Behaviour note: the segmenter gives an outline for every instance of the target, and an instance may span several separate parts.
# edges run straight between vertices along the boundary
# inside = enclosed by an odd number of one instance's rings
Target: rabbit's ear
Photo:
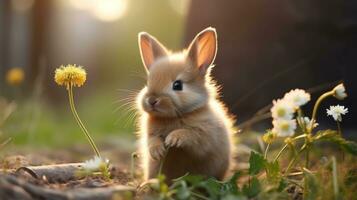
[[[217,51],[217,34],[215,28],[209,27],[202,31],[198,34],[197,35],[191,43],[188,49],[188,56],[194,64],[198,67],[200,71],[205,73],[208,67],[213,64]]]
[[[138,36],[139,46],[142,60],[145,67],[146,67],[147,71],[149,71],[152,65],[158,58],[163,57],[168,55],[168,52],[164,46],[155,38],[149,34],[145,32],[142,32],[138,34]]]

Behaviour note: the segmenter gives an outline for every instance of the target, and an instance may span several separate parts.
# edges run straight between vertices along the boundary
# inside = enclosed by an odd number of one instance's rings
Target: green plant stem
[[[335,121],[337,122],[338,133],[341,137],[342,135],[342,131],[341,126],[339,121]]]
[[[278,153],[274,160],[274,162],[277,161],[285,149],[287,148],[288,144],[285,144],[282,148]],[[302,134],[302,135],[297,136],[293,138],[292,137],[292,141],[294,141],[298,139],[303,138],[307,136],[306,134]]]
[[[82,122],[76,110],[74,103],[73,91],[73,87],[71,84],[70,87],[67,89],[69,98],[70,107],[74,117],[76,120],[81,129],[87,138],[92,148],[96,155],[97,156],[101,158],[101,156],[98,149],[97,148],[93,140],[89,134],[89,133]]]
[[[159,177],[162,173],[163,164],[164,164],[167,154],[169,150],[170,149],[167,149],[165,154],[161,160],[160,163],[158,174]]]
[[[264,157],[266,160],[267,158],[267,154],[270,147],[270,143],[268,143],[265,150]]]
[[[108,181],[110,180],[110,173],[108,164],[106,162],[106,165],[102,167],[101,172],[101,174],[107,182]]]
[[[131,165],[130,169],[131,168],[130,170],[131,176],[134,181],[135,177],[135,164],[137,155],[136,152],[133,152],[131,155]]]
[[[339,121],[336,121],[337,125],[338,133],[341,138],[342,136],[342,132],[341,125]],[[342,158],[343,162],[345,158],[345,154],[344,151],[342,151],[340,150],[342,155]]]
[[[297,112],[298,115],[296,119],[298,123],[304,132],[306,129],[306,128],[303,118],[303,114],[301,109],[299,108],[298,107]]]
[[[335,199],[337,200],[339,196],[339,189],[337,177],[337,168],[336,159],[333,155],[332,160],[332,165],[333,181],[333,187]]]
[[[310,140],[309,138],[311,134],[311,133],[311,132],[307,134],[309,135],[305,138],[305,142],[304,146],[306,147],[305,164],[305,168],[309,169],[308,168],[309,164],[309,160],[310,154],[309,156],[310,152],[309,154],[310,148]]]
[[[290,173],[286,175],[286,177],[297,176],[299,176],[303,174],[303,172],[293,172],[295,173]]]
[[[307,134],[304,134],[297,136],[292,139],[294,141],[298,139],[299,139],[307,137]]]
[[[316,120],[317,111],[322,101],[326,98],[330,96],[334,95],[334,91],[332,90],[330,91],[325,93],[318,98],[314,106],[312,115],[311,120],[311,125],[310,125],[308,133],[311,134],[312,128],[313,130],[313,125]]]
[[[307,133],[310,137],[312,135],[312,131],[314,127],[313,127],[316,120],[317,111],[322,101],[326,98],[330,96],[334,95],[334,91],[332,90],[330,91],[325,93],[320,96],[317,100],[314,106],[312,115],[311,119],[311,123],[310,127],[307,128]],[[306,137],[305,142],[306,150],[305,163],[305,167],[308,168],[309,164],[309,159],[310,155],[309,151],[310,151],[309,145],[310,141],[309,137]]]
[[[281,150],[279,151],[274,160],[275,163],[279,158],[283,152],[288,146],[288,144],[285,144]]]
[[[305,168],[307,168],[308,170],[309,164],[310,150],[309,152],[310,148],[311,147],[307,147],[306,150],[305,166]]]
[[[287,168],[285,172],[285,174],[289,174],[291,168],[295,163],[298,158],[303,151],[305,150],[306,146],[305,146],[301,148],[297,154],[289,163]]]
[[[201,199],[208,200],[210,200],[210,198],[208,198],[202,195],[191,191],[191,193],[190,191],[191,195]]]

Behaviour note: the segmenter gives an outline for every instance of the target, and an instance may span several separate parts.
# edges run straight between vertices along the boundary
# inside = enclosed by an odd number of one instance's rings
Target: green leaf
[[[347,140],[343,138],[339,135],[337,131],[331,130],[325,130],[323,131],[318,131],[315,137],[313,138],[316,140],[327,141],[335,143],[340,146],[340,148],[349,153],[356,156],[357,154],[357,144],[356,142]]]
[[[313,139],[318,140],[320,139],[325,140],[329,140],[327,139],[332,138],[337,135],[338,135],[338,132],[334,130],[328,129],[326,130],[321,130],[317,132],[313,138]]]
[[[284,179],[281,179],[279,183],[279,185],[277,189],[278,192],[280,192],[284,191],[287,186],[288,186],[288,182]]]
[[[355,166],[348,170],[347,175],[345,177],[345,181],[344,181],[347,186],[356,185],[357,187],[357,166]]]
[[[262,155],[258,153],[254,153],[256,152],[252,151],[250,156],[249,163],[250,165],[249,170],[249,174],[251,175],[255,175],[257,174],[264,169],[265,164],[266,160],[264,159],[263,155]]]
[[[238,194],[239,192],[238,188],[237,183],[238,178],[241,176],[241,172],[239,171],[235,173],[228,181],[223,183],[221,187],[221,192],[224,194]]]
[[[357,155],[357,143],[353,141],[351,141],[345,140],[345,141],[340,143],[340,144],[342,148],[342,149],[351,154],[355,156]]]
[[[265,166],[267,174],[268,181],[275,182],[276,182],[276,183],[280,181],[280,169],[278,161],[274,161],[276,162],[266,162]]]
[[[317,198],[319,194],[319,184],[317,178],[310,172],[306,170],[304,170],[305,185],[304,194],[304,199],[307,200],[313,200],[317,199]]]
[[[223,200],[248,200],[248,198],[242,195],[234,195],[231,194],[227,195],[220,199]]]
[[[223,199],[223,197],[227,197],[227,199],[234,197],[237,197],[234,199],[242,199],[242,195],[237,185],[237,179],[241,176],[241,172],[237,171],[228,181],[219,181],[214,178],[210,178],[206,179],[201,176],[185,175],[174,180],[173,186],[169,187],[176,190],[175,194],[175,198],[180,200],[189,199],[195,198],[195,194],[201,194],[208,197],[210,199]]]
[[[261,189],[261,185],[259,181],[256,177],[253,177],[250,183],[251,184],[245,184],[243,187],[243,194],[247,196],[249,197],[247,198],[252,198],[256,196],[260,193]]]
[[[216,180],[216,179],[211,178],[207,180],[202,182],[199,184],[200,188],[204,188],[207,192],[209,195],[210,199],[218,199],[221,193],[221,183]]]
[[[189,198],[191,194],[191,193],[188,187],[187,186],[186,182],[183,181],[179,182],[181,183],[179,188],[177,190],[176,194],[176,198],[180,200],[185,200]]]
[[[176,182],[185,181],[190,184],[193,185],[195,185],[203,181],[204,181],[205,178],[203,176],[197,175],[191,175],[187,173],[187,174],[184,175],[173,180],[174,184]]]

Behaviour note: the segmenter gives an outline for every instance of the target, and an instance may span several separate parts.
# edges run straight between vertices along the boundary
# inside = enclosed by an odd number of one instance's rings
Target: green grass
[[[63,105],[51,105],[42,101],[27,101],[18,104],[17,108],[14,113],[10,116],[4,125],[2,138],[12,137],[12,143],[19,146],[24,145],[38,147],[38,146],[51,147],[61,147],[70,146],[79,143],[87,143],[86,139],[76,123],[73,117],[69,107],[65,102]],[[134,121],[129,119],[127,114],[121,110],[114,112],[115,108],[119,106],[113,103],[115,99],[107,95],[102,94],[86,97],[88,98],[75,102],[80,116],[95,140],[104,140],[106,136],[115,135],[119,136],[123,135],[131,137],[134,137]]]

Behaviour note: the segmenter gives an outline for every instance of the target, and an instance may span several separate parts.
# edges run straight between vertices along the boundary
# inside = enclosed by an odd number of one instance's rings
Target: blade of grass
[[[332,165],[333,185],[334,196],[336,200],[339,198],[339,190],[337,172],[337,166],[336,159],[333,155],[332,160]]]

